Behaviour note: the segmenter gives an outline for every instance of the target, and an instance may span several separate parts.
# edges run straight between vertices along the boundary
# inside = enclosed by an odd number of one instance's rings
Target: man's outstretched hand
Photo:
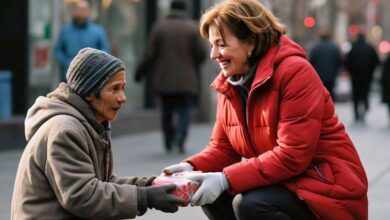
[[[153,186],[145,187],[147,198],[147,204],[148,208],[153,208],[166,212],[174,213],[174,212],[178,211],[178,206],[185,206],[185,201],[181,198],[168,193],[171,192],[169,191],[176,189],[177,186],[174,184],[168,184],[170,185]]]

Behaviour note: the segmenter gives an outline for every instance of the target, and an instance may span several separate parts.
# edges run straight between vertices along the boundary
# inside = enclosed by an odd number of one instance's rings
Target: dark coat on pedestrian
[[[320,77],[323,82],[334,82],[337,76],[337,74],[342,64],[341,54],[339,49],[337,45],[328,38],[322,38],[318,43],[312,50],[310,54],[310,62],[318,73]]]
[[[160,21],[153,26],[145,51],[144,55],[137,68],[136,73],[136,81],[142,79],[143,75],[149,71],[153,74],[153,81],[156,93],[171,95],[174,94],[189,93],[195,95],[198,93],[199,75],[198,77],[199,65],[205,60],[207,52],[206,45],[200,36],[197,23],[195,21],[185,18],[179,14],[174,14],[166,19]]]
[[[390,104],[390,55],[388,55],[383,65],[383,69],[381,78],[382,94],[382,101]]]
[[[138,213],[137,186],[150,185],[153,178],[118,177],[112,173],[113,165],[109,124],[105,127],[97,121],[92,108],[87,102],[71,90],[66,84],[62,83],[57,89],[46,97],[39,97],[29,110],[25,122],[25,134],[28,143],[22,155],[16,176],[12,202],[11,218],[16,220],[25,219],[112,219],[135,218]]]
[[[364,97],[368,94],[373,77],[374,71],[380,61],[377,53],[373,47],[365,41],[364,35],[359,35],[357,40],[353,44],[350,52],[347,54],[345,64],[346,68],[350,75],[352,83],[353,94],[357,97]]]

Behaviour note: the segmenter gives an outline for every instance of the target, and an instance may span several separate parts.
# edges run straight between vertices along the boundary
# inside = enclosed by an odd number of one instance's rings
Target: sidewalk
[[[369,220],[387,220],[390,215],[390,160],[388,159],[390,154],[390,124],[385,106],[380,105],[378,96],[371,99],[371,109],[364,124],[354,123],[352,119],[352,112],[351,103],[341,103],[336,105],[336,110],[341,120],[345,125],[350,136],[357,148],[366,170],[369,180]],[[162,168],[168,165],[178,162],[186,156],[176,154],[168,155],[164,153],[160,133],[156,131],[133,135],[118,137],[113,140],[115,164],[114,169],[115,173],[119,175],[154,175],[160,173]],[[8,151],[0,152],[0,219],[9,219],[9,215],[13,184],[18,162],[22,151],[20,150]],[[167,214],[153,210],[149,210],[145,215],[136,219],[150,220],[154,219],[175,220],[183,219],[190,220],[201,220],[206,219],[199,207],[186,207],[180,209],[176,214]],[[200,151],[208,141],[213,126],[209,124],[192,125],[188,142],[187,155],[188,156]]]

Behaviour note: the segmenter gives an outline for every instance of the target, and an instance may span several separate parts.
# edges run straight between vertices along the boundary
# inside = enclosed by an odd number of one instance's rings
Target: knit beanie
[[[122,61],[107,53],[103,51],[91,48],[85,48],[81,49],[71,62],[66,75],[67,83],[73,91],[82,97],[89,95],[93,91],[100,91],[103,86],[109,79],[111,77],[120,70],[125,70],[124,65]]]

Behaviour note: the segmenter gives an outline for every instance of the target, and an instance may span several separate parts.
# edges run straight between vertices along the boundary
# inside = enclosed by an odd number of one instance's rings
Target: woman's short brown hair
[[[241,42],[254,42],[255,47],[252,53],[252,57],[257,57],[263,55],[272,45],[272,44],[278,40],[280,36],[286,32],[286,26],[280,22],[276,16],[262,4],[255,0],[228,0],[213,6],[203,14],[200,23],[200,32],[203,38],[209,39],[209,27],[212,25],[216,25],[220,31],[223,38],[224,34],[224,27],[228,28]]]

